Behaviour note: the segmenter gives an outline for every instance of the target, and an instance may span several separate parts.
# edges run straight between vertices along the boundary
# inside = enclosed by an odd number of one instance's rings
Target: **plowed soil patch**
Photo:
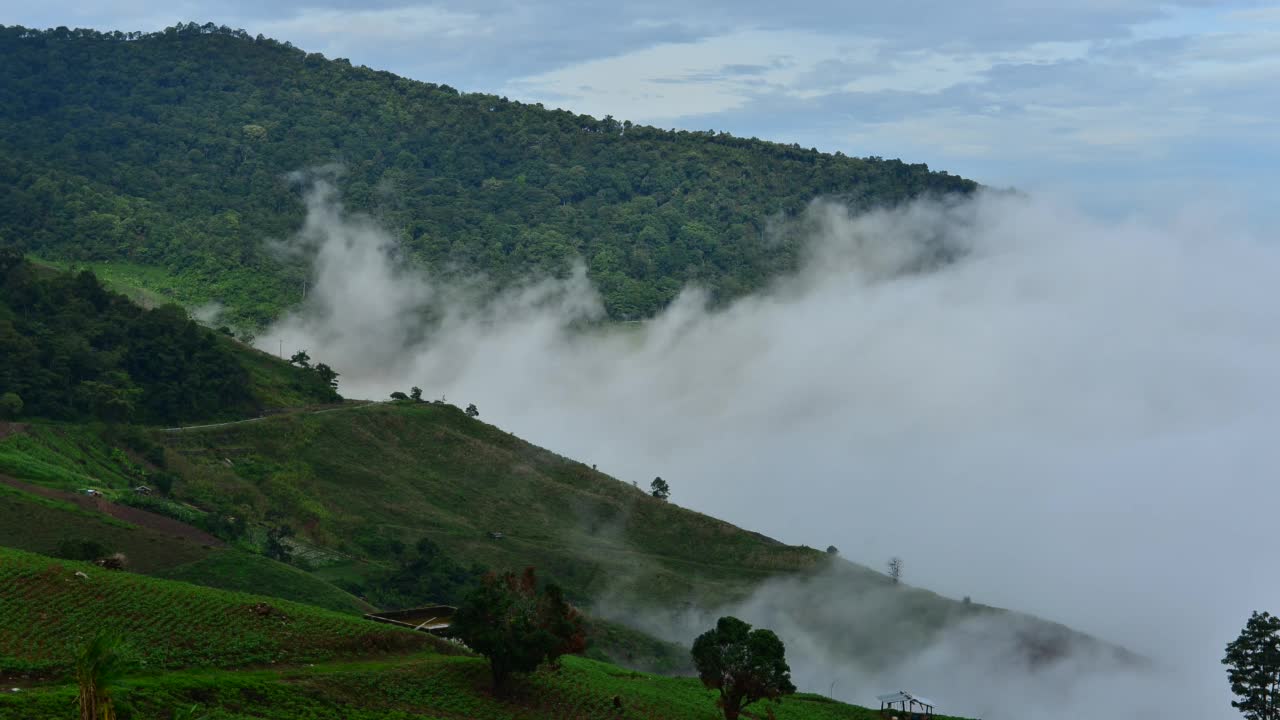
[[[198,544],[219,547],[225,544],[221,540],[201,530],[183,522],[141,509],[110,502],[104,498],[91,496],[29,484],[5,475],[0,475],[0,482],[26,492],[72,503],[85,510],[100,512],[116,519],[170,536]]]

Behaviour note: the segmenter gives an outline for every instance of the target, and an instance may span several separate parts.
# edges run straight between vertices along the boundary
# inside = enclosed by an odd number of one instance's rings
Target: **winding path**
[[[354,404],[350,404],[318,410],[294,410],[240,420],[220,423],[162,428],[163,432],[180,432],[192,430],[197,430],[230,426],[261,421],[276,417],[300,414],[320,414],[338,411],[355,409],[377,404],[377,401],[367,401]]]

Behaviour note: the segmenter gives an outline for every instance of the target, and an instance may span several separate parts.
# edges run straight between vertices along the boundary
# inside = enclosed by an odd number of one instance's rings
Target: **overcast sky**
[[[114,2],[0,0],[0,24],[152,30],[186,20],[217,22],[282,39],[306,49],[419,79],[658,126],[720,130],[859,155],[893,156],[970,176],[987,184],[1064,192],[1093,210],[1117,214],[1162,213],[1168,205],[1195,201],[1238,208],[1262,223],[1280,216],[1268,207],[1280,140],[1280,4],[1248,1],[1178,0],[975,0],[970,2],[826,0],[800,3],[654,0],[626,2],[475,0],[335,2],[331,0]]]

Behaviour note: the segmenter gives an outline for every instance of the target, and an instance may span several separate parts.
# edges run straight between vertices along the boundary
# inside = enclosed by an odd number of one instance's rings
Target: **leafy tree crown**
[[[1237,639],[1228,644],[1222,663],[1227,666],[1228,678],[1232,692],[1238,697],[1230,703],[1250,720],[1275,720],[1280,717],[1280,617],[1254,611]]]
[[[692,657],[700,679],[706,687],[719,691],[721,707],[727,720],[735,720],[743,709],[760,700],[779,700],[783,695],[795,693],[796,689],[790,678],[790,669],[785,660],[785,649],[783,643],[770,629],[752,629],[751,625],[735,617],[726,616],[719,619],[715,628],[704,633],[695,640],[692,647]]]

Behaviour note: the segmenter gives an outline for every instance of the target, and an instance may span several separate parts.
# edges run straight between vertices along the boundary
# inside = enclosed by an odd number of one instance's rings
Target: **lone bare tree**
[[[903,567],[903,562],[900,558],[895,556],[888,561],[887,568],[887,573],[894,583],[899,583],[901,579]]]

